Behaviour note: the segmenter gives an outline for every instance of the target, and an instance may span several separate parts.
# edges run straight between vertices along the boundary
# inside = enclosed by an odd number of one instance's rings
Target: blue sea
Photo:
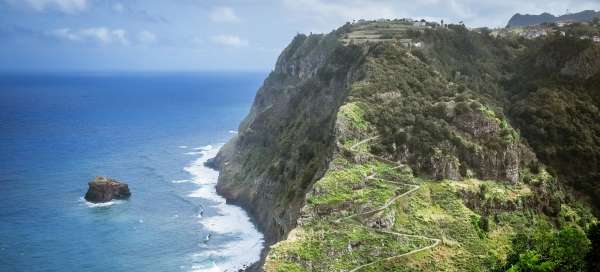
[[[267,73],[221,73],[83,73],[16,73],[0,75],[0,271],[235,271],[259,259],[264,239],[241,208],[227,204],[213,189],[219,173],[203,166],[203,162],[215,155],[219,147],[236,133],[237,126],[249,110],[255,94]],[[129,200],[94,205],[83,200],[88,184],[95,176],[108,176],[129,184],[132,194]]]

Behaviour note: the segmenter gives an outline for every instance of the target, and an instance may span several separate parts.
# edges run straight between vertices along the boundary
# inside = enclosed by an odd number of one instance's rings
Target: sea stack
[[[129,198],[131,194],[127,184],[118,181],[107,177],[103,177],[99,176],[92,181],[88,183],[89,188],[85,196],[85,199],[90,202],[97,203],[107,202],[116,199],[125,199]]]

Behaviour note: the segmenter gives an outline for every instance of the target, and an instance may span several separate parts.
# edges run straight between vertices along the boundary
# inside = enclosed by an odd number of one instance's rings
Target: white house
[[[592,42],[600,43],[600,36],[593,36],[592,40],[594,41]]]
[[[527,39],[534,39],[539,38],[545,36],[547,36],[547,32],[545,30],[541,29],[529,29],[524,32],[520,33],[520,37],[521,36]]]
[[[556,25],[559,27],[563,27],[566,26],[570,24],[570,22],[566,21],[558,21],[557,23],[556,21]]]

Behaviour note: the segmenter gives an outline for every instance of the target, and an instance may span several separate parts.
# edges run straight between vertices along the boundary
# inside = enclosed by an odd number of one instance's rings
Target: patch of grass
[[[314,220],[309,224],[297,229],[297,235],[296,239],[281,242],[272,248],[266,267],[270,268],[280,267],[284,264],[292,263],[309,271],[338,271],[349,270],[355,267],[381,259],[404,253],[422,247],[427,246],[430,242],[424,239],[418,239],[406,237],[400,237],[370,230],[360,225],[346,222],[333,225],[330,221],[322,220]]]
[[[350,164],[339,170],[328,171],[324,177],[315,183],[312,193],[307,198],[307,204],[321,214],[325,211],[327,213],[335,213],[336,211],[355,212],[364,211],[378,207],[384,204],[398,192],[405,189],[403,187],[385,181],[382,177],[388,177],[392,178],[403,174],[397,172],[392,166],[378,162],[372,162],[370,163],[361,165],[355,164]]]
[[[354,102],[355,103],[348,103],[340,107],[338,114],[342,116],[348,120],[354,129],[362,130],[366,130],[369,125],[365,118],[365,112],[358,103]]]

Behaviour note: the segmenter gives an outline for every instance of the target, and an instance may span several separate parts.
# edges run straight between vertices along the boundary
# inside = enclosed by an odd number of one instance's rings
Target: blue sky
[[[556,14],[587,9],[600,9],[600,0],[505,0],[501,1],[471,0],[233,0],[18,0],[0,0],[0,70],[205,70],[270,70],[280,52],[296,33],[328,32],[352,19],[395,18],[409,17],[452,22],[464,21],[468,26],[503,26],[514,12],[539,14],[545,11]]]

